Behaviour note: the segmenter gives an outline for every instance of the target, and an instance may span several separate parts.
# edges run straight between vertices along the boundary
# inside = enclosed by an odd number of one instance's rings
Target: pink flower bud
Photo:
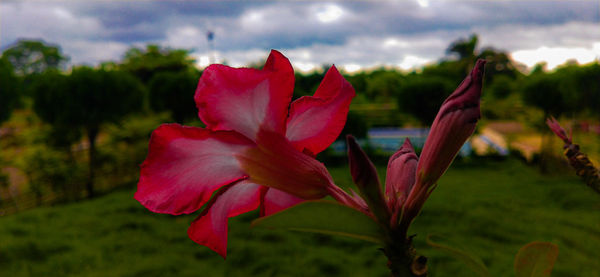
[[[570,136],[568,136],[565,130],[560,125],[557,120],[553,117],[546,119],[546,122],[550,129],[560,138],[568,145],[572,144],[572,140]]]
[[[419,160],[417,171],[417,183],[428,185],[434,184],[447,169],[454,158],[466,140],[473,132],[480,117],[480,101],[485,60],[478,60],[470,75],[466,77],[456,90],[444,101],[432,125]]]
[[[388,223],[390,217],[388,209],[384,199],[380,184],[375,167],[366,154],[361,148],[353,136],[347,135],[348,155],[351,174],[355,183],[357,186],[362,197],[368,205],[369,209],[378,220],[384,224]]]
[[[389,209],[393,212],[393,217],[397,218],[400,209],[407,197],[415,182],[415,176],[418,160],[418,158],[408,138],[407,138],[402,146],[395,154],[390,157],[387,168],[386,186],[386,196]],[[392,224],[396,224],[398,219],[392,219]]]
[[[480,100],[485,61],[478,60],[470,75],[466,77],[456,90],[444,101],[433,123],[419,160],[417,168],[416,181],[404,205],[400,226],[406,230],[412,221],[418,214],[427,198],[435,187],[437,181],[446,170],[466,140],[473,132],[480,117]]]

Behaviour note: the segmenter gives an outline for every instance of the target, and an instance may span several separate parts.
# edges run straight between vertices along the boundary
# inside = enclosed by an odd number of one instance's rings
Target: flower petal
[[[188,230],[188,236],[195,242],[208,247],[219,254],[225,259],[227,250],[227,244],[228,218],[236,216],[253,210],[258,208],[260,200],[260,192],[261,186],[247,181],[241,181],[230,186],[224,188],[215,195],[204,211],[192,223]]]
[[[312,157],[295,149],[281,134],[261,130],[258,135],[257,140],[257,147],[249,148],[238,156],[243,171],[247,173],[250,181],[262,185],[278,189],[304,199],[318,199],[328,195],[328,187],[333,184],[332,179],[324,165]]]
[[[571,136],[568,136],[565,130],[554,117],[549,117],[551,118],[547,118],[546,122],[550,129],[562,140],[563,140],[566,145],[568,145],[572,144],[572,140]]]
[[[208,201],[214,191],[226,185],[248,177],[242,170],[235,155],[255,146],[253,143],[241,135],[234,132],[219,131],[215,132],[199,128],[181,126],[177,124],[163,124],[153,132],[150,142],[148,155],[141,167],[141,174],[135,199],[153,212],[176,214],[187,214],[195,211]]]
[[[415,182],[417,164],[418,160],[417,156],[409,139],[407,138],[402,146],[395,154],[390,157],[387,168],[386,185],[386,193],[390,210],[395,212],[396,208],[396,203],[402,205],[407,197]]]
[[[285,130],[285,121],[287,117],[289,103],[293,92],[294,80],[293,70],[288,60],[280,52],[272,50],[263,70],[247,68],[234,68],[222,65],[212,65],[205,69],[199,82],[194,99],[199,110],[199,116],[210,130],[234,130],[251,139],[255,139],[259,128],[283,134]]]
[[[295,196],[277,189],[267,188],[262,200],[261,216],[268,216],[295,205],[299,203],[304,201],[304,200]]]
[[[317,90],[314,96],[305,96],[298,99],[291,104],[289,117],[287,123],[286,137],[301,151],[307,149],[314,154],[321,152],[334,142],[344,127],[350,103],[355,94],[354,90],[349,82],[348,83],[333,65],[327,73]]]

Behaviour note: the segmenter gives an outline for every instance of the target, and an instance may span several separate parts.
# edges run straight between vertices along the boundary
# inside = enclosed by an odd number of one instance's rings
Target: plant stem
[[[388,266],[391,272],[391,277],[411,277],[416,276],[420,277],[427,276],[427,258],[423,256],[418,255],[412,245],[412,237],[405,239],[404,236],[393,236],[392,242],[387,244],[383,251],[388,258]]]

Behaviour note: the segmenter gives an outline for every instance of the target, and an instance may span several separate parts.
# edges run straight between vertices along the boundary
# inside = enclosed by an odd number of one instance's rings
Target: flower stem
[[[579,149],[579,145],[575,144],[566,144],[564,153],[567,157],[571,166],[576,170],[576,174],[582,178],[589,187],[593,189],[598,193],[600,193],[600,172],[593,164],[589,159],[586,154],[582,153]]]
[[[417,255],[417,254],[412,244],[412,236],[407,239],[396,236],[400,239],[393,239],[392,242],[387,244],[383,251],[388,258],[388,266],[391,272],[391,277],[411,277],[418,276],[420,277],[427,276],[427,258],[423,256]]]

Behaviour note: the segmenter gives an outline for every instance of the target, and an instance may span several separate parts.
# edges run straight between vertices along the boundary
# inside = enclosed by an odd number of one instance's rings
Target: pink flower
[[[567,135],[567,133],[564,129],[554,117],[549,117],[551,118],[547,118],[546,122],[549,127],[565,144],[567,146],[572,144],[572,135]]]
[[[384,198],[375,169],[366,155],[351,136],[348,137],[348,144],[351,173],[372,216],[392,230],[405,235],[409,225],[421,210],[422,206],[435,187],[437,181],[446,170],[466,140],[473,132],[480,115],[480,100],[485,60],[479,60],[471,73],[447,99],[442,105],[433,123],[419,160],[408,138],[401,148],[389,159]]]
[[[211,65],[203,73],[196,90],[195,99],[201,120],[206,124],[206,128],[187,127],[175,124],[164,124],[154,131],[150,141],[148,157],[141,166],[141,174],[135,198],[151,211],[176,215],[195,212],[208,202],[206,207],[188,229],[189,238],[200,244],[205,245],[225,257],[227,241],[227,218],[259,208],[262,215],[268,215],[307,199],[317,199],[329,194],[341,194],[323,164],[314,159],[314,155],[325,149],[337,138],[345,123],[350,102],[355,94],[351,86],[334,67],[328,71],[313,97],[305,96],[290,104],[294,85],[294,74],[290,63],[281,53],[272,50],[263,70],[244,68],[237,69],[222,65]]]

